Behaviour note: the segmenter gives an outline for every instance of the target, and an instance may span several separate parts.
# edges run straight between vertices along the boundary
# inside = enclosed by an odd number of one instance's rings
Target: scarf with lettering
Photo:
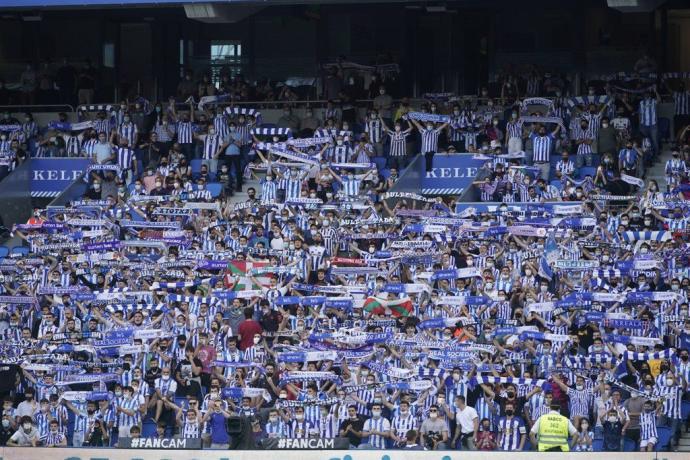
[[[450,122],[450,116],[446,115],[436,114],[417,112],[409,112],[402,117],[405,119],[411,119],[423,122],[427,122],[428,121],[438,123],[446,123]]]
[[[330,381],[339,385],[342,383],[342,379],[333,372],[329,371],[290,371],[282,374],[280,379],[279,386],[282,386],[288,383],[303,381]]]

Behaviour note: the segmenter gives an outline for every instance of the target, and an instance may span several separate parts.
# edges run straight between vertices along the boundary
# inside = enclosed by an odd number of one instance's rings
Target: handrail
[[[60,107],[64,108],[67,107],[70,109],[69,112],[75,112],[74,106],[67,104],[36,104],[34,105],[21,104],[17,105],[0,105],[0,110],[7,108],[12,109],[17,109],[12,111],[13,113],[22,112],[31,112],[32,110],[19,110],[19,109],[32,108]],[[41,110],[33,110],[37,112]]]

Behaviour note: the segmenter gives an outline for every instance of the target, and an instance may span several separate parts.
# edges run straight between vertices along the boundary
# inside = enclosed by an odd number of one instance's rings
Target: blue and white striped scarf
[[[255,135],[260,135],[281,136],[285,136],[292,137],[292,130],[288,127],[256,127],[251,129],[251,133]]]

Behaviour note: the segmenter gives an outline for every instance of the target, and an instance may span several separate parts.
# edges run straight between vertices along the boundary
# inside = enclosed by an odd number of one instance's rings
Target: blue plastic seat
[[[206,188],[211,194],[213,198],[215,198],[219,196],[222,190],[222,184],[213,182],[211,183],[206,184]]]
[[[637,443],[633,440],[628,438],[624,438],[623,447],[623,451],[628,452],[632,452],[637,450]]]
[[[582,179],[589,175],[593,178],[595,177],[596,173],[596,168],[594,167],[588,167],[584,166],[586,167],[581,167],[578,172],[578,176],[581,180]]]
[[[191,160],[190,165],[192,170],[192,174],[194,175],[198,175],[201,169],[202,161],[201,159],[193,159],[195,160]]]
[[[11,253],[14,255],[20,255],[25,256],[29,254],[29,248],[20,246],[18,246],[12,248]]]
[[[373,157],[372,159],[375,164],[376,164],[377,168],[379,171],[384,169],[386,165],[386,158],[384,157]]]
[[[554,179],[556,180],[551,180],[550,185],[555,187],[559,190],[562,190],[562,183],[560,179]]]
[[[690,401],[683,401],[681,404],[681,419],[683,420],[687,420],[690,415]]]
[[[8,247],[4,246],[0,246],[0,258],[2,258],[6,257],[9,253],[10,251]]]
[[[592,445],[593,451],[598,452],[604,451],[603,450],[603,439],[594,439]]]
[[[152,422],[144,422],[142,426],[142,430],[141,437],[143,438],[147,438],[152,436],[155,435],[156,431],[156,423]]]
[[[669,444],[671,440],[672,436],[672,432],[670,427],[661,426],[657,426],[658,441],[655,447],[655,451],[666,451],[670,450],[669,448]]]

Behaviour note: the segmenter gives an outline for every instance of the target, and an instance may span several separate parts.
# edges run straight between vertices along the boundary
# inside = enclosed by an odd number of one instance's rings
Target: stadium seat
[[[583,166],[585,167],[581,167],[578,171],[578,177],[579,179],[583,179],[588,175],[592,176],[593,177],[593,179],[596,174],[596,169],[595,167],[591,167]]]
[[[205,185],[207,189],[211,194],[213,198],[215,198],[219,196],[222,190],[222,184],[213,182],[211,182]]]
[[[551,180],[550,185],[555,187],[559,190],[562,190],[562,183],[560,179],[554,179],[556,180]]]
[[[690,415],[690,401],[683,401],[681,405],[681,416],[682,420],[687,420]]]
[[[655,447],[655,451],[666,451],[670,449],[668,449],[670,440],[671,440],[672,434],[670,427],[660,426],[657,427],[658,441]]]
[[[145,438],[152,437],[156,432],[156,423],[151,421],[147,421],[143,423],[141,437]]]
[[[6,257],[9,253],[10,251],[8,247],[4,246],[0,246],[0,258],[2,258]]]
[[[25,256],[29,254],[29,248],[20,246],[17,246],[12,248],[11,253],[14,255],[21,255]]]
[[[379,171],[381,175],[384,179],[388,179],[388,178],[390,175],[390,170],[388,169],[381,169]]]
[[[200,159],[193,159],[195,160],[191,160],[190,165],[192,170],[192,174],[194,175],[198,175],[202,164],[202,160]]]
[[[386,158],[384,157],[373,157],[372,160],[376,165],[378,170],[381,170],[385,168],[386,166]]]
[[[594,439],[593,442],[592,447],[594,452],[599,452],[603,451],[603,439]]]
[[[623,451],[628,452],[632,452],[637,450],[637,443],[633,440],[628,438],[624,438],[623,447]]]

